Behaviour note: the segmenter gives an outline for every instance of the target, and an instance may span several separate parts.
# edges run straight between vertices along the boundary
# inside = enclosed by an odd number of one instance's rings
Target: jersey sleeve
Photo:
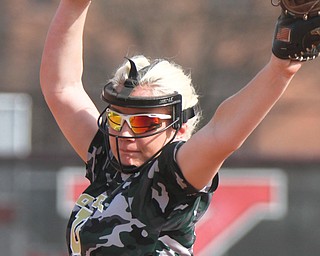
[[[159,169],[161,170],[163,179],[166,181],[166,186],[172,193],[179,194],[183,194],[189,196],[201,193],[212,193],[217,189],[219,181],[218,174],[214,177],[215,178],[200,191],[192,186],[185,178],[176,161],[176,154],[179,149],[183,144],[185,142],[181,141],[181,142],[174,143],[167,146],[163,151],[159,158]]]
[[[104,134],[99,130],[98,131],[95,136],[90,145],[88,151],[86,167],[86,178],[92,183],[97,179],[99,174],[99,170],[102,170],[105,163],[108,158],[107,154],[105,138]]]

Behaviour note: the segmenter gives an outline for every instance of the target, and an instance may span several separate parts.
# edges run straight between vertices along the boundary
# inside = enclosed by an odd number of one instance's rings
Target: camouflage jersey
[[[130,173],[121,172],[111,165],[108,156],[110,152],[106,152],[103,135],[98,131],[90,146],[86,177],[92,182],[78,199],[72,212],[67,229],[67,238],[69,254],[73,256],[77,255],[86,256],[105,256],[128,255],[138,256],[147,255],[193,255],[193,245],[195,241],[195,224],[208,208],[213,191],[218,187],[218,176],[206,187],[201,192],[192,187],[184,178],[175,160],[175,154],[182,142],[176,142],[166,146],[159,156],[141,170]]]

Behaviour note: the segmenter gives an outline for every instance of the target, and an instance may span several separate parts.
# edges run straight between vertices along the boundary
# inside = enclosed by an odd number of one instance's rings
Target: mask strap
[[[182,111],[182,123],[186,123],[189,119],[193,118],[196,114],[197,113],[200,111],[200,108],[198,104],[197,104],[194,106],[189,108]]]

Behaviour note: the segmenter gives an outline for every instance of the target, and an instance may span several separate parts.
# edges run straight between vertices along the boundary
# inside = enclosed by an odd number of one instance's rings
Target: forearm
[[[280,61],[273,56],[271,60],[257,75],[250,83],[237,93],[222,103],[218,108],[210,124],[213,128],[215,134],[215,138],[221,143],[221,147],[231,152],[240,147],[245,140],[252,132],[268,113],[284,92],[294,75],[299,69],[301,64],[295,63],[290,63],[290,61]]]
[[[52,21],[47,37],[43,53],[40,74],[40,78],[42,89],[45,95],[63,91],[66,86],[81,85],[81,80],[83,69],[83,40],[82,40],[85,21],[90,1],[86,0],[62,0]]]

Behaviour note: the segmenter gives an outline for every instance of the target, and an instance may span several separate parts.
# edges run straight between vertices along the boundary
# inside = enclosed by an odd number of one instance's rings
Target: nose
[[[129,126],[126,120],[123,125],[119,135],[122,136],[129,137],[133,137],[134,135],[134,133]]]

